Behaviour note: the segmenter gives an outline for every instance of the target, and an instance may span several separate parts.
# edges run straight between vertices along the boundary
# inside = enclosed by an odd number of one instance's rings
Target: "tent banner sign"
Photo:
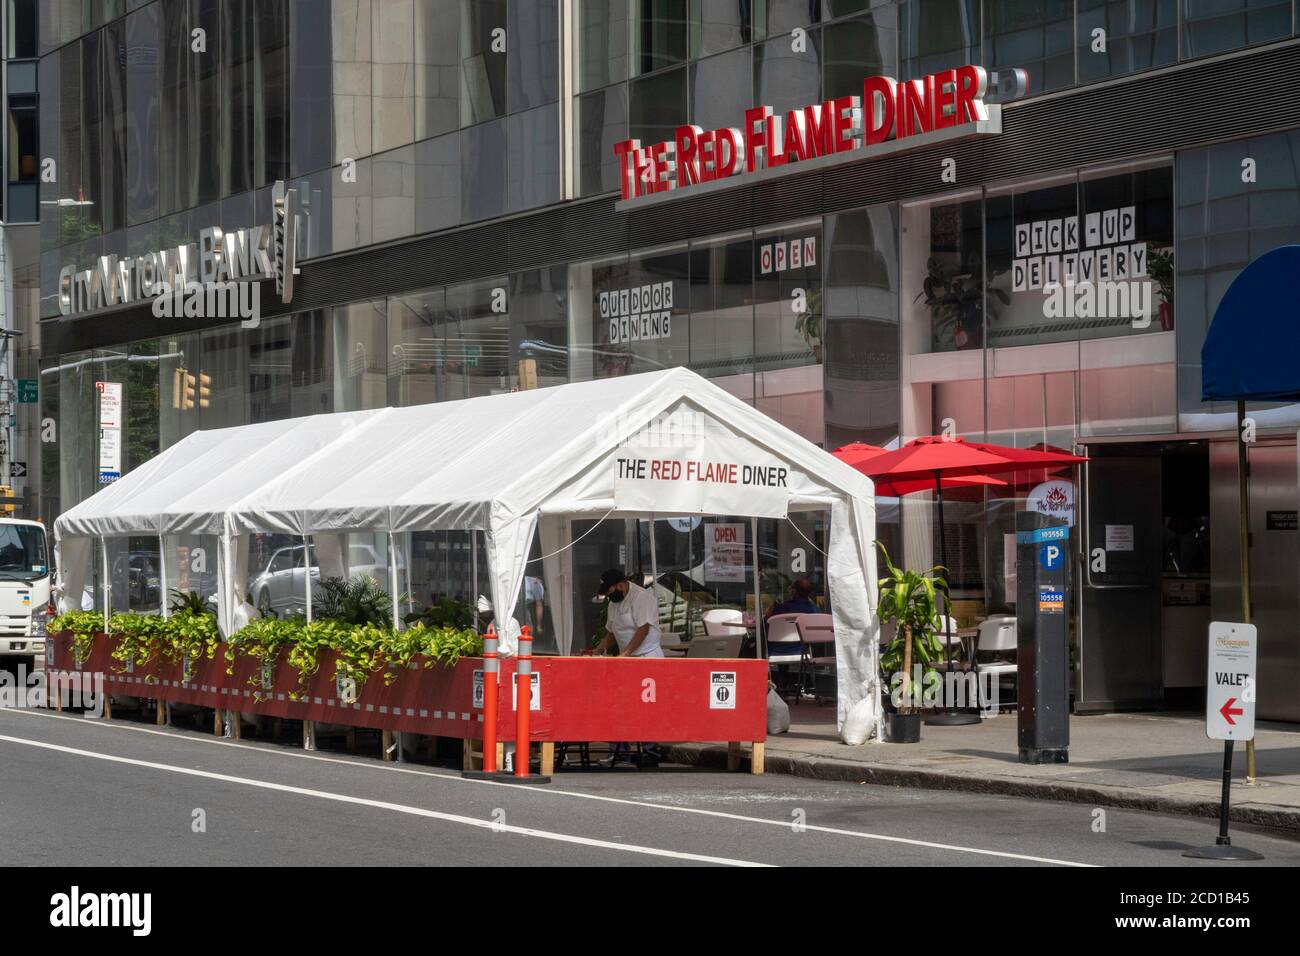
[[[661,450],[624,448],[612,461],[614,472],[614,501],[618,510],[677,514],[730,514],[757,517],[786,518],[788,511],[791,469],[785,462],[775,458],[733,455],[708,444],[692,449],[674,448]]]

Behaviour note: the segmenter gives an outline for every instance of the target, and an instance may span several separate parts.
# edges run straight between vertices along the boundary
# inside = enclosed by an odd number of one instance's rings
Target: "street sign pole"
[[[1219,833],[1214,846],[1186,850],[1183,857],[1225,861],[1250,861],[1263,859],[1263,855],[1248,849],[1233,846],[1229,834],[1230,793],[1234,742],[1239,739],[1253,741],[1254,733],[1257,644],[1257,630],[1254,625],[1242,623],[1214,622],[1210,624],[1207,672],[1206,733],[1208,738],[1224,740],[1224,755],[1221,790]]]

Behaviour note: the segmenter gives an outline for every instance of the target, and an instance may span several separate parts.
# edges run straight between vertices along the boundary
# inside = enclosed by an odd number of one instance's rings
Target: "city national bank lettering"
[[[888,141],[935,134],[970,124],[985,123],[991,118],[985,99],[990,77],[982,67],[968,65],[902,83],[884,75],[866,78],[861,96],[851,94],[777,115],[770,106],[757,106],[745,111],[743,128],[726,127],[707,131],[691,123],[677,127],[673,140],[642,147],[638,139],[623,140],[613,147],[620,171],[621,199],[625,201],[709,183],[872,147]]]

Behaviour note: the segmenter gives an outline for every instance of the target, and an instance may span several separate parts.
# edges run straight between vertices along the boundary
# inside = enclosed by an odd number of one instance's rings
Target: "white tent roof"
[[[788,510],[819,508],[832,512],[827,567],[839,665],[841,722],[854,702],[871,696],[879,713],[874,604],[875,579],[873,486],[864,475],[690,370],[678,369],[435,404],[323,415],[195,433],[60,516],[54,524],[65,595],[79,595],[92,537],[192,533],[221,535],[218,557],[219,620],[224,634],[239,628],[249,533],[327,534],[354,531],[482,530],[492,577],[488,585],[495,608],[514,608],[534,534],[540,529],[551,594],[573,593],[570,515],[713,514],[784,517]],[[731,462],[738,477],[731,481],[630,480],[621,470],[629,459],[647,464],[673,459],[682,467]],[[779,486],[738,476],[745,475],[781,473]],[[689,436],[663,429],[664,421],[687,421]]]
[[[491,529],[493,512],[520,516],[544,504],[658,415],[684,402],[774,455],[818,477],[818,483],[841,494],[870,499],[873,490],[868,478],[690,370],[671,370],[444,403],[322,415],[194,433],[57,518],[56,537],[265,532],[304,533],[353,530]]]

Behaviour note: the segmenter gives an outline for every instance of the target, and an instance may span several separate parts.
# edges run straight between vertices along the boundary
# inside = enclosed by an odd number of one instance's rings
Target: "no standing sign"
[[[1221,740],[1251,740],[1254,736],[1257,645],[1257,631],[1255,625],[1227,622],[1211,622],[1209,630],[1206,721],[1207,738]]]

